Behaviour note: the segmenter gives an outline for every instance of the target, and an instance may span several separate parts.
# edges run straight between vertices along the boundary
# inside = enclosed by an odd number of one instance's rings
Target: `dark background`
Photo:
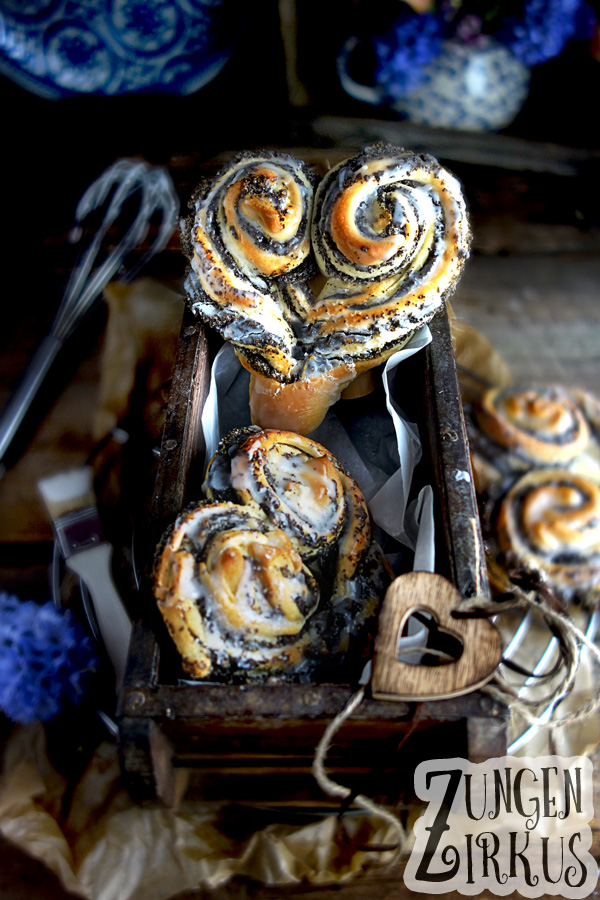
[[[117,157],[135,155],[176,168],[178,159],[209,159],[215,152],[262,146],[301,145],[315,142],[310,123],[319,116],[398,119],[392,112],[350,99],[340,88],[335,71],[335,56],[349,33],[364,34],[381,29],[397,13],[398,1],[300,0],[297,4],[298,75],[308,91],[309,105],[294,108],[289,101],[278,3],[274,0],[247,3],[247,19],[231,59],[216,80],[189,97],[138,95],[105,98],[85,95],[59,100],[41,99],[4,78],[0,79],[0,96],[4,127],[0,141],[3,178],[5,323],[26,304],[46,315],[60,300],[59,286],[47,282],[48,254],[57,250],[48,244],[46,235],[68,232],[77,201],[89,183]],[[583,148],[598,148],[598,99],[600,95],[600,62],[594,60],[587,44],[573,44],[558,58],[533,70],[530,97],[514,123],[502,133],[510,136]],[[10,340],[10,330],[4,329],[4,341]],[[327,143],[322,133],[317,141]]]

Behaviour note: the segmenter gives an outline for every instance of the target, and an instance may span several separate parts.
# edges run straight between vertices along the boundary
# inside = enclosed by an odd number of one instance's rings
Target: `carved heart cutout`
[[[395,654],[397,659],[409,665],[418,665],[431,666],[446,665],[457,661],[463,653],[463,642],[459,637],[441,626],[436,617],[432,615],[430,611],[419,608],[408,615],[404,622],[401,635],[398,641]]]
[[[458,619],[452,617],[452,611],[459,607],[461,595],[451,583],[440,575],[424,572],[413,572],[396,578],[387,591],[379,617],[371,686],[373,696],[377,699],[416,701],[451,698],[476,690],[492,677],[501,660],[502,646],[500,634],[493,624],[486,619]],[[408,620],[417,610],[427,612],[436,623],[440,634],[448,636],[462,643],[462,652],[458,658],[443,665],[415,665],[399,659],[397,655],[399,639]]]

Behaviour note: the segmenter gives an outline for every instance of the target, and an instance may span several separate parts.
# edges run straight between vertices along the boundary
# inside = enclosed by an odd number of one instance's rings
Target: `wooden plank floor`
[[[465,184],[474,219],[474,252],[452,306],[457,317],[485,334],[507,362],[515,380],[578,384],[600,394],[600,228],[597,211],[592,213],[588,185],[575,177],[587,156],[554,150],[546,167],[538,158],[535,177],[501,165],[506,146],[502,141],[461,142],[459,138],[447,143],[447,150]],[[28,443],[25,452],[0,481],[0,587],[39,597],[46,591],[46,567],[51,530],[34,486],[37,479],[58,467],[82,463],[91,447],[91,423],[98,378],[103,323],[101,317],[88,332],[81,357],[75,360],[70,375]],[[51,873],[0,839],[0,897],[4,900],[67,900],[68,896]],[[48,312],[40,314],[40,304],[23,308],[15,324],[3,333],[2,344],[3,365],[0,380],[0,402],[7,398],[25,362],[48,323]],[[343,887],[343,896],[363,900],[377,896],[387,900],[400,900],[412,894],[403,885],[401,866],[391,870],[375,870]],[[225,898],[271,900],[283,896],[282,890],[237,882],[215,891],[199,891],[179,895],[180,900],[221,900]],[[286,888],[284,894],[298,899],[339,897],[339,888],[301,886]],[[381,127],[382,136],[410,145],[399,128]],[[339,127],[340,141],[362,132],[344,121]],[[178,160],[172,165],[175,177],[191,178]],[[522,158],[526,148],[510,144],[511,159]],[[427,145],[430,135],[412,131],[411,136]],[[50,234],[50,244],[58,246],[59,238]],[[597,834],[594,852],[600,857]]]
[[[457,317],[482,332],[500,352],[516,381],[565,384],[584,387],[600,395],[600,306],[598,295],[600,280],[600,256],[568,254],[536,255],[524,254],[519,256],[476,256],[470,262],[452,304]]]

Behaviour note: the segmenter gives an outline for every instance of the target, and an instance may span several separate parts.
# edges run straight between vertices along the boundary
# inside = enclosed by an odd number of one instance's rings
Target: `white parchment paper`
[[[386,410],[371,409],[344,426],[337,412],[337,404],[329,410],[323,422],[310,436],[329,450],[353,475],[367,501],[373,521],[383,533],[416,553],[409,568],[434,571],[434,528],[432,487],[426,484],[412,502],[414,469],[423,454],[416,425],[407,420],[403,412],[401,392],[394,385],[396,371],[403,361],[426,347],[432,341],[428,326],[422,326],[408,344],[392,356],[385,365],[382,376],[386,399]],[[251,424],[249,401],[249,374],[240,364],[230,344],[226,343],[218,353],[212,366],[210,391],[204,406],[201,422],[209,460],[216,450],[219,442],[231,429]],[[407,571],[406,553],[396,552],[389,555],[389,561],[395,572]]]

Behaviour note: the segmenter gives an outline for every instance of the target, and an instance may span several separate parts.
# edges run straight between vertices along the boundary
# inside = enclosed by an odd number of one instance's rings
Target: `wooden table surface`
[[[600,154],[590,150],[532,143],[502,136],[481,136],[434,132],[395,123],[322,117],[296,129],[293,144],[354,147],[376,137],[435,154],[461,177],[471,209],[474,235],[473,254],[452,305],[456,316],[487,336],[506,361],[515,379],[580,385],[600,395],[600,221],[597,170]],[[52,533],[34,484],[42,475],[83,462],[92,447],[91,428],[96,399],[105,316],[101,309],[88,322],[55,376],[53,390],[47,393],[0,482],[0,588],[43,599],[47,592],[47,573]],[[77,196],[111,159],[112,148],[74,157],[55,181],[42,160],[38,180],[26,186],[27,210],[15,205],[16,233],[10,246],[8,290],[13,314],[0,334],[0,406],[7,400],[33,350],[48,327],[71,256],[65,239]],[[68,897],[47,870],[0,840],[0,896],[5,900],[42,897],[57,900]],[[390,900],[407,896],[399,869],[390,872],[376,871],[344,887],[344,897],[380,897]],[[161,153],[156,160],[168,166],[183,198],[210,152],[188,151],[181,153]],[[280,891],[236,882],[230,887],[179,896],[187,898],[276,898]],[[295,898],[335,896],[340,890],[302,886],[284,891]],[[181,260],[175,243],[169,250],[169,271],[176,273]]]

